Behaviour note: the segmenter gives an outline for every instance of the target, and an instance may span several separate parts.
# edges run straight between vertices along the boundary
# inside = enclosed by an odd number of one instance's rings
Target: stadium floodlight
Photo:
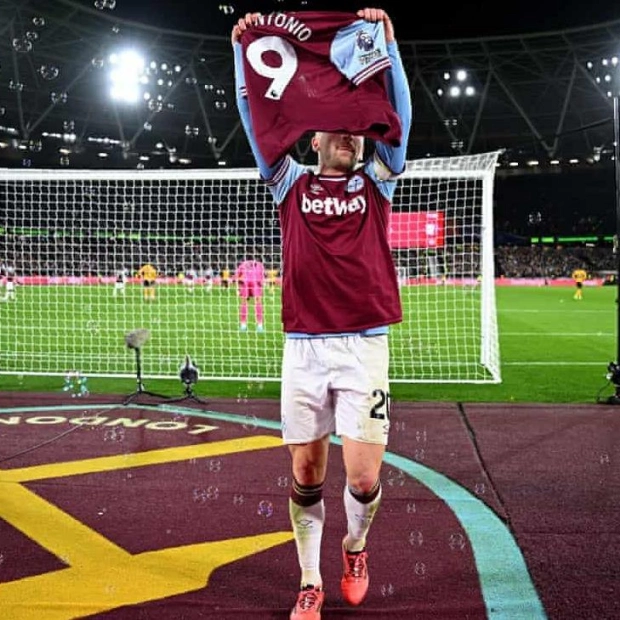
[[[620,87],[620,62],[618,56],[613,56],[587,62],[586,66],[599,90],[608,98],[612,99],[613,104],[614,164],[615,186],[616,232],[616,238],[620,238],[620,111],[619,107]],[[620,253],[614,243],[614,252],[616,259],[616,282],[617,290],[616,303],[617,329],[616,360],[609,363],[607,377],[613,385],[615,390],[614,394],[604,401],[607,404],[620,404],[620,270]]]
[[[433,99],[433,105],[443,121],[444,126],[450,137],[450,145],[453,151],[462,154],[465,150],[470,151],[475,129],[471,133],[470,142],[466,149],[464,140],[462,136],[463,120],[463,111],[478,93],[474,78],[470,72],[463,68],[444,71],[435,78],[440,82],[435,89]],[[437,104],[436,100],[442,102],[441,106]]]
[[[112,85],[110,92],[111,97],[116,101],[128,103],[136,103],[140,98],[140,87],[149,81],[145,73],[145,65],[144,58],[135,50],[129,49],[118,53],[112,53],[109,58],[109,62],[112,67],[109,77]]]
[[[447,71],[443,73],[443,79],[444,85],[437,88],[436,93],[438,97],[442,97],[447,96],[454,99],[462,97],[474,97],[477,93],[475,86],[469,82],[470,76],[468,72],[462,68],[451,72]]]

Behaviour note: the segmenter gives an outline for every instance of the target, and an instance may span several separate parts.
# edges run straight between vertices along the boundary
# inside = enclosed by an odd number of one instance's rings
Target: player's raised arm
[[[365,8],[357,12],[358,17],[371,22],[383,22],[386,42],[391,63],[391,67],[386,70],[387,89],[389,98],[401,122],[402,134],[400,146],[396,147],[380,142],[376,144],[376,151],[381,161],[389,170],[393,174],[398,175],[404,170],[406,159],[408,141],[412,123],[413,112],[410,88],[408,80],[402,61],[395,36],[394,27],[389,15],[383,9]]]
[[[239,19],[232,30],[231,37],[234,53],[235,83],[235,88],[236,102],[240,117],[241,122],[249,142],[256,163],[263,178],[268,179],[272,178],[273,173],[280,163],[278,162],[272,168],[267,165],[258,147],[252,126],[250,113],[247,98],[244,93],[246,86],[243,64],[243,53],[242,46],[240,42],[241,37],[246,30],[254,25],[260,16],[260,13],[247,13],[244,17]]]

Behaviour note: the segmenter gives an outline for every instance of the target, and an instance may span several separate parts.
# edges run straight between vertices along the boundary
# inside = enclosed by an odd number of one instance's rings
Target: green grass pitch
[[[266,333],[256,333],[251,306],[248,333],[239,333],[237,290],[215,287],[209,293],[199,284],[191,294],[182,284],[158,285],[155,303],[144,302],[141,285],[128,284],[125,298],[112,297],[112,285],[19,286],[15,300],[0,304],[0,390],[61,391],[67,371],[78,370],[88,378],[90,393],[130,393],[135,385],[136,365],[135,352],[125,346],[124,335],[135,328],[147,328],[151,336],[141,351],[142,372],[149,389],[172,395],[180,395],[179,367],[188,353],[201,370],[196,392],[200,396],[278,397],[279,382],[264,379],[278,376],[282,337],[279,321],[279,288],[264,294]],[[616,289],[612,287],[585,287],[583,301],[573,300],[573,287],[496,287],[502,382],[498,384],[438,383],[393,383],[392,394],[395,399],[420,401],[590,403],[614,394],[614,387],[606,378],[608,364],[618,358]],[[404,377],[419,373],[419,364],[426,357],[437,360],[446,370],[475,345],[466,341],[461,320],[479,320],[477,291],[444,287],[405,287],[402,292],[406,321],[392,330],[391,339],[395,376]],[[420,339],[415,324],[430,324],[438,307],[445,318],[453,315],[454,330],[436,339]],[[232,374],[236,379],[223,381],[213,377]],[[121,377],[111,378],[100,376],[113,371]]]

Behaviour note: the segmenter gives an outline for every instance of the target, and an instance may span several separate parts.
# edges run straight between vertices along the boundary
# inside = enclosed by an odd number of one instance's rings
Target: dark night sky
[[[328,2],[317,0],[240,0],[236,2],[224,2],[185,0],[118,0],[113,13],[120,17],[156,26],[177,30],[213,34],[228,35],[235,19],[247,11],[269,12],[275,10],[355,10],[363,6],[378,6],[389,11],[395,24],[397,36],[402,39],[442,39],[517,34],[548,31],[586,26],[620,19],[620,3],[608,1],[589,2],[585,3],[547,0],[517,0],[512,7],[508,2],[483,0],[455,5],[451,3],[435,2],[414,3],[409,0],[396,0],[365,4],[346,0],[332,0]],[[225,15],[221,7],[234,7],[233,15]]]

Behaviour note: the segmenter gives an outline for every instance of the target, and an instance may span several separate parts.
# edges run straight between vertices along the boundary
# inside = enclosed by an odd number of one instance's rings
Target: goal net
[[[277,214],[271,196],[254,169],[177,170],[60,170],[0,169],[0,374],[60,375],[78,372],[83,376],[135,377],[136,360],[126,338],[140,329],[141,373],[146,378],[175,378],[188,354],[203,378],[260,381],[279,381],[283,338],[280,319],[280,246]],[[390,233],[404,309],[404,321],[391,329],[391,375],[394,382],[454,382],[497,383],[501,381],[494,281],[493,242],[493,189],[497,152],[476,155],[410,161],[396,191]],[[244,259],[258,259],[264,264],[263,327],[260,331],[250,300],[245,331],[241,330],[235,270]],[[158,272],[148,295],[140,269],[148,263]]]

